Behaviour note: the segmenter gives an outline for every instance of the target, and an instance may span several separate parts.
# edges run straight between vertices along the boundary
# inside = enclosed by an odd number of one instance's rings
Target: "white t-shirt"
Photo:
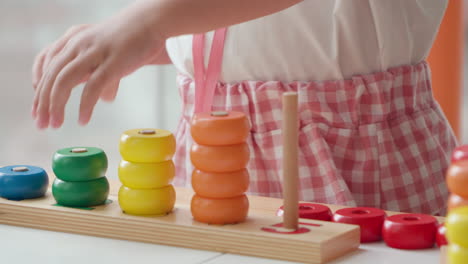
[[[447,0],[305,0],[299,4],[275,14],[229,27],[225,47],[220,80],[228,83],[249,80],[262,81],[273,80],[288,82],[293,81],[334,80],[349,78],[354,75],[382,71],[392,67],[420,62],[427,57],[436,35],[447,4]],[[180,73],[193,77],[192,44],[192,36],[185,35],[168,39],[166,45],[169,56]],[[208,32],[204,56],[207,64],[213,32]]]

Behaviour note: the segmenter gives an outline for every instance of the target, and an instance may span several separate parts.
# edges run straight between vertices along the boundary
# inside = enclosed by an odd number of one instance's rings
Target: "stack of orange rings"
[[[451,161],[452,163],[446,173],[446,180],[448,188],[451,193],[448,200],[448,205],[449,213],[446,219],[445,225],[448,243],[449,243],[448,252],[449,263],[466,263],[466,258],[468,255],[468,145],[458,147],[454,150]]]
[[[190,156],[195,169],[192,175],[192,186],[196,194],[192,197],[191,211],[196,221],[212,224],[231,224],[244,221],[247,216],[249,204],[246,194],[249,184],[249,175],[246,169],[250,156],[249,149],[246,140],[249,134],[250,125],[245,115],[239,112],[220,112],[202,113],[196,114],[192,120],[191,129],[191,134],[195,142],[191,149]]]
[[[468,187],[468,169],[467,165],[468,161],[468,145],[461,145],[454,150],[452,154],[451,161],[451,165],[448,170],[446,174],[446,180],[448,187],[451,192],[448,201],[448,209],[449,211],[457,207],[466,206],[468,205],[468,191],[466,187]]]

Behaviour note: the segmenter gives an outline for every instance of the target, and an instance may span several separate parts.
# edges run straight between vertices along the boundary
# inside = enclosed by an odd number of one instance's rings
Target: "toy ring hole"
[[[211,115],[215,117],[223,117],[228,116],[228,112],[224,111],[215,111],[211,112]]]
[[[306,205],[300,205],[299,208],[299,210],[305,210],[314,209],[314,207]]]
[[[74,148],[70,151],[73,153],[84,153],[88,151],[86,148]]]
[[[406,221],[417,221],[421,219],[419,217],[411,216],[407,216],[409,217],[404,217],[403,220]]]
[[[11,169],[13,170],[11,171],[18,172],[25,172],[30,170],[26,167],[15,167]]]
[[[363,210],[354,210],[350,213],[360,215],[369,214],[369,211]]]
[[[146,135],[151,135],[156,134],[156,131],[152,129],[143,129],[145,130],[141,130],[137,133],[141,134]]]

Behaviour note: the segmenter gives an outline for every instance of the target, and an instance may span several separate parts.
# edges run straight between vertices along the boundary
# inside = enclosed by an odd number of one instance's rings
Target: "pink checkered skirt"
[[[274,197],[282,197],[281,96],[283,92],[293,91],[298,92],[300,125],[299,148],[300,199],[305,201],[352,206],[365,206],[382,208],[387,210],[435,214],[444,214],[448,192],[444,178],[445,171],[449,164],[449,155],[456,146],[456,141],[450,126],[432,95],[429,68],[426,62],[398,67],[372,74],[356,76],[348,80],[282,83],[277,81],[247,81],[236,83],[217,83],[212,110],[229,110],[242,111],[249,117],[252,129],[248,142],[251,152],[251,159],[248,167],[251,179],[249,194]],[[179,76],[178,81],[183,101],[183,113],[176,135],[178,144],[175,160],[177,174],[174,185],[190,187],[192,168],[189,154],[192,141],[190,134],[190,122],[194,109],[194,81],[186,76]]]

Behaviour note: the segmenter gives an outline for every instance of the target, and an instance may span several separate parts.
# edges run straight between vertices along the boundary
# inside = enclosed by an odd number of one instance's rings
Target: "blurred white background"
[[[34,57],[42,48],[62,35],[68,27],[77,24],[98,22],[128,4],[131,0],[96,1],[88,0],[0,0],[0,81],[1,85],[0,114],[0,165],[22,164],[37,165],[50,170],[52,154],[58,149],[73,146],[94,146],[103,148],[110,158],[108,178],[117,179],[117,168],[120,157],[118,150],[119,135],[126,129],[143,127],[154,127],[175,130],[180,111],[180,101],[175,84],[175,69],[171,66],[146,67],[122,81],[116,101],[111,104],[99,103],[89,126],[82,127],[77,124],[77,113],[81,88],[77,88],[73,93],[67,108],[66,121],[62,129],[56,130],[37,131],[29,114],[33,95],[30,70]],[[468,92],[465,92],[464,102],[463,141],[468,143]],[[468,67],[465,67],[465,76],[468,76]]]

